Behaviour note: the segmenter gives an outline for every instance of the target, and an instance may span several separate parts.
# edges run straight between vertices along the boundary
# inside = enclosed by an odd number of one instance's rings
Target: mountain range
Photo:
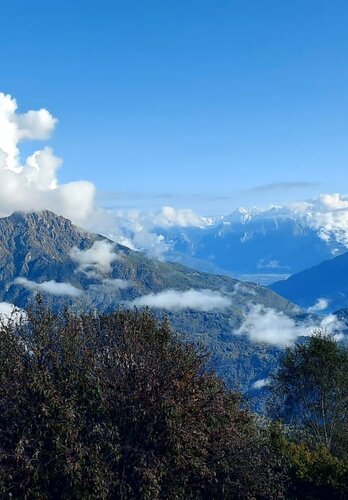
[[[164,255],[167,260],[179,262],[204,271],[226,274],[242,279],[267,284],[284,279],[291,275],[316,265],[325,260],[344,253],[347,249],[347,235],[344,229],[346,212],[338,210],[327,213],[311,207],[302,208],[273,207],[265,211],[241,208],[229,215],[213,219],[207,219],[205,224],[184,227],[176,225],[169,227],[156,227],[153,232],[162,237],[168,246],[168,250]]]
[[[28,213],[17,212],[0,220],[0,305],[4,311],[9,303],[23,309],[30,304],[35,293],[39,291],[53,308],[60,308],[67,305],[78,311],[95,310],[109,312],[118,307],[151,307],[159,317],[168,316],[173,327],[186,338],[205,344],[212,357],[211,363],[231,386],[237,386],[244,391],[250,391],[257,381],[265,379],[276,362],[281,348],[288,342],[291,335],[298,335],[303,324],[311,317],[289,301],[281,297],[271,290],[258,284],[242,282],[227,276],[209,274],[185,267],[177,263],[162,262],[113,242],[100,235],[90,233],[75,226],[68,220],[49,211]],[[272,338],[267,338],[268,332],[266,321],[278,322],[279,331],[274,324]]]

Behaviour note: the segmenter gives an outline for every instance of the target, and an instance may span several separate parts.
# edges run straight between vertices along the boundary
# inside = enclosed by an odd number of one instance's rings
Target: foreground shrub
[[[221,381],[206,369],[207,357],[201,349],[191,344],[182,343],[171,333],[167,323],[157,324],[149,312],[118,312],[109,316],[64,314],[59,316],[46,309],[40,302],[22,322],[11,322],[1,327],[0,338],[0,493],[2,497],[27,498],[142,498],[146,499],[167,498],[283,498],[282,474],[277,469],[265,440],[259,433],[250,414],[240,408],[240,396],[228,391]]]
[[[300,440],[291,440],[291,436],[292,432],[285,432],[281,425],[272,423],[270,435],[273,450],[287,469],[289,477],[287,497],[291,498],[302,499],[346,499],[348,496],[348,458],[336,457],[325,447],[321,445],[313,447],[306,443],[306,439]]]

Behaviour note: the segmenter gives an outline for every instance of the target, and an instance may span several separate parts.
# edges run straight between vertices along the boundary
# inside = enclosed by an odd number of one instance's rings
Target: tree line
[[[167,320],[158,323],[149,311],[119,311],[108,315],[92,314],[54,313],[40,300],[22,317],[2,322],[0,330],[0,498],[71,499],[229,499],[328,498],[346,498],[348,491],[348,471],[347,450],[348,362],[347,352],[332,338],[319,334],[285,352],[279,370],[273,377],[269,392],[272,398],[269,411],[272,418],[261,419],[246,408],[240,395],[228,389],[209,367],[209,357],[202,346],[182,341],[170,328]]]

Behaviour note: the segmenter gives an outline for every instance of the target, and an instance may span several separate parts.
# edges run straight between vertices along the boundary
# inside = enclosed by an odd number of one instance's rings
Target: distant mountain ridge
[[[170,248],[166,255],[166,259],[183,263],[201,270],[226,274],[263,283],[270,283],[306,269],[347,250],[346,242],[339,231],[331,231],[315,221],[311,211],[297,211],[293,209],[273,207],[267,211],[239,209],[227,216],[219,218],[203,227],[182,227],[156,228],[156,234],[163,236]]]
[[[348,252],[343,254],[312,267],[294,275],[285,280],[274,283],[270,286],[271,289],[304,308],[312,307],[320,298],[327,303],[326,311],[332,311],[348,307]]]

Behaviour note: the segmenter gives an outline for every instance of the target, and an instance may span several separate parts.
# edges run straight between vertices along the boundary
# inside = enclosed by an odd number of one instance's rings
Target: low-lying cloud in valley
[[[96,276],[100,274],[103,275],[111,273],[112,269],[112,263],[117,260],[121,259],[121,256],[115,252],[115,245],[111,242],[107,240],[100,240],[94,242],[91,248],[85,250],[81,250],[76,247],[73,247],[70,252],[71,259],[78,264],[78,269],[87,274]]]
[[[323,330],[330,334],[339,334],[343,328],[343,326],[336,316],[332,314],[326,316],[315,320],[310,319],[306,321],[302,319],[300,323],[294,318],[290,317],[285,314],[274,309],[265,307],[260,304],[253,304],[246,313],[243,321],[237,332],[239,334],[248,336],[252,342],[269,344],[282,348],[293,344],[299,337],[311,335],[312,332],[319,329]]]
[[[271,308],[266,308],[259,304],[253,304],[247,314],[237,333],[247,335],[252,342],[270,344],[281,347],[291,345],[299,336],[307,335],[307,330],[302,326],[297,325],[294,319],[289,317],[283,313]]]
[[[107,278],[102,280],[102,283],[107,286],[113,288],[121,290],[124,290],[129,288],[133,286],[133,283],[128,280],[116,278],[114,279]]]
[[[210,289],[197,290],[191,289],[184,292],[170,289],[157,293],[158,294],[153,293],[139,297],[132,301],[130,305],[138,307],[142,307],[146,306],[154,308],[166,309],[172,311],[178,311],[186,309],[190,309],[207,312],[217,310],[222,310],[228,308],[231,304],[231,299],[216,291],[208,290]]]
[[[34,281],[29,280],[23,277],[17,277],[14,281],[14,283],[22,286],[30,290],[38,292],[42,292],[58,296],[62,296],[79,297],[83,293],[81,289],[75,287],[69,283],[60,283],[53,280],[43,282],[39,283]]]

